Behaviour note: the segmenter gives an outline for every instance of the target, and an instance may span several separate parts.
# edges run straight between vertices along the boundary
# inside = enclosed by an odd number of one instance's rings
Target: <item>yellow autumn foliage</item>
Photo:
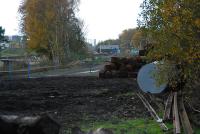
[[[153,42],[150,41],[149,43],[153,44],[153,48],[148,55],[150,59],[155,59],[159,60],[161,59],[168,63],[176,64],[185,63],[182,69],[185,77],[186,77],[190,80],[195,79],[200,76],[195,74],[200,74],[200,0],[180,0],[182,1],[174,0],[159,1],[157,0],[144,0],[142,7],[142,11],[139,26],[143,32],[146,32],[147,36],[152,38]]]
[[[70,52],[75,50],[84,51],[84,38],[82,33],[81,24],[74,14],[79,0],[23,0],[19,10],[22,16],[22,30],[29,40],[28,39],[28,44],[27,48],[29,49],[48,56],[52,60],[60,60],[58,62],[62,62],[70,56]]]

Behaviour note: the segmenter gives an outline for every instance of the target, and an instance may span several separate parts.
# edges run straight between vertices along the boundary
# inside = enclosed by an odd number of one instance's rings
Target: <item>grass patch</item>
[[[2,50],[0,53],[2,57],[6,57],[15,56],[24,56],[25,52],[25,49],[19,48],[7,48],[9,49]]]
[[[200,128],[195,127],[194,130],[195,134],[200,134]]]
[[[98,128],[107,128],[111,129],[114,133],[115,134],[163,134],[167,132],[163,132],[159,126],[160,125],[153,120],[149,119],[144,119],[126,120],[121,120],[115,119],[111,121],[101,122],[95,122],[87,124],[88,123],[84,123],[81,127],[84,131],[94,130]],[[171,128],[172,128],[172,125],[167,124],[168,127]],[[88,125],[85,125],[86,124]]]
[[[107,128],[113,131],[114,133],[115,134],[169,134],[173,133],[173,124],[171,123],[166,123],[166,124],[169,129],[170,130],[166,132],[162,131],[158,123],[157,123],[153,120],[149,118],[150,119],[137,119],[133,120],[129,119],[128,120],[120,119],[122,120],[113,118],[111,121],[101,121],[89,122],[91,123],[86,122],[82,123],[81,128],[83,131],[88,132],[91,130],[95,130],[99,128]],[[195,134],[200,134],[200,128],[194,127],[193,129]],[[183,133],[183,130],[182,131]]]
[[[93,64],[100,64],[105,63],[105,62],[110,60],[110,58],[108,57],[101,56],[97,56],[93,59],[92,63],[93,61]]]

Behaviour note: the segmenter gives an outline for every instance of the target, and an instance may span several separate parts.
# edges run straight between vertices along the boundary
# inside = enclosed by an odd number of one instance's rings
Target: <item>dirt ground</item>
[[[52,77],[29,79],[23,79],[8,81],[0,81],[0,114],[23,115],[36,115],[44,113],[48,113],[54,117],[62,124],[63,128],[68,129],[72,128],[74,126],[79,126],[81,122],[94,121],[107,121],[114,117],[122,118],[127,119],[133,119],[142,117],[146,116],[147,112],[144,106],[135,93],[139,90],[136,80],[132,79],[100,79],[97,77]],[[197,107],[200,105],[198,101],[198,103],[191,103],[194,104],[199,104]],[[195,101],[199,98],[197,97]]]
[[[146,110],[141,102],[136,95],[129,95],[138,90],[138,88],[135,79],[100,79],[96,77],[48,77],[50,78],[25,79],[9,81],[0,81],[0,114],[6,114],[28,115],[39,114],[47,112],[56,118],[57,118],[64,128],[68,129],[74,126],[77,126],[81,122],[89,120],[108,120],[112,117],[127,118],[135,118],[142,117]]]

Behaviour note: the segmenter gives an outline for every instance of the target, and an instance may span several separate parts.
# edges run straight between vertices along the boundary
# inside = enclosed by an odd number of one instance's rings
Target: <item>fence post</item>
[[[12,65],[12,61],[8,61],[8,66],[9,76],[9,80],[12,80],[12,70],[13,72]]]
[[[29,60],[28,62],[28,79],[30,79],[31,75],[31,65]]]

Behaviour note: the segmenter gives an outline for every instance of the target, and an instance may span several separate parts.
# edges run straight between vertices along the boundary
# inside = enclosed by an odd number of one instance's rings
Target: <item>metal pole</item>
[[[30,79],[31,75],[30,77],[31,71],[31,65],[29,61],[28,63],[28,79]]]
[[[0,60],[1,58],[1,49],[2,49],[0,45]]]

